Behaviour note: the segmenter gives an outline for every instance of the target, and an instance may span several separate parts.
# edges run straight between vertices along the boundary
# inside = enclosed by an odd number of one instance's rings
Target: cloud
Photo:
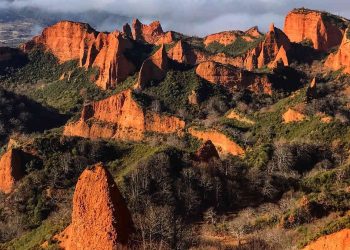
[[[124,16],[131,17],[137,17],[144,21],[148,21],[156,19],[161,21],[165,29],[174,30],[190,34],[203,35],[216,32],[223,30],[246,29],[257,24],[263,30],[267,29],[269,23],[274,22],[276,26],[283,27],[283,21],[284,17],[289,10],[298,7],[304,7],[329,11],[346,17],[350,17],[350,5],[347,0],[243,0],[140,0],[49,0],[16,0],[8,1],[0,0],[0,7],[9,6],[18,8],[25,7],[36,7],[49,12],[67,12],[74,13],[94,10],[99,11],[105,11]],[[108,28],[105,24],[101,26]]]

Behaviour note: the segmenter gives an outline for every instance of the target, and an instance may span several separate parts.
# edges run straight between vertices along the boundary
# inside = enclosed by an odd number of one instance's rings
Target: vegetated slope
[[[0,91],[0,107],[1,111],[0,116],[0,138],[2,145],[12,134],[21,133],[25,133],[42,132],[45,130],[60,126],[65,123],[66,119],[65,116],[59,114],[56,110],[43,107],[43,106],[36,102],[24,96],[18,95],[1,88]]]
[[[19,123],[19,129],[7,125],[1,146],[19,149],[29,155],[23,162],[24,177],[15,183],[12,194],[0,194],[0,249],[29,249],[44,246],[55,248],[60,244],[58,236],[71,222],[73,192],[79,176],[87,167],[100,162],[109,169],[126,201],[135,229],[128,243],[133,248],[157,249],[161,246],[167,249],[288,249],[301,248],[320,237],[350,227],[349,110],[350,77],[340,69],[332,72],[324,62],[331,51],[322,46],[322,53],[304,40],[291,44],[284,33],[272,25],[266,37],[257,31],[248,36],[243,32],[237,32],[242,37],[234,38],[230,32],[214,34],[210,39],[191,37],[173,32],[164,32],[158,21],[146,26],[135,19],[132,29],[128,24],[119,35],[131,46],[121,53],[135,68],[135,74],[102,90],[96,84],[97,68],[80,66],[76,60],[59,61],[54,53],[66,48],[56,44],[53,52],[42,46],[29,50],[23,64],[8,62],[2,67],[0,83],[3,89],[4,124]],[[44,128],[62,128],[62,123],[57,122],[49,126],[47,114],[35,128],[37,110],[53,108],[72,118],[63,129],[54,129],[41,133]],[[84,124],[76,134],[86,138],[73,137],[67,130],[73,124]],[[199,157],[204,145],[210,145],[215,157]],[[262,67],[248,70],[244,61],[250,59],[253,66],[258,64],[258,57],[265,62]],[[7,143],[8,135],[12,130],[19,132]],[[136,129],[142,128],[142,136],[132,136]],[[322,43],[327,45],[327,36],[322,36]],[[110,239],[118,238],[112,229]],[[241,150],[235,154],[230,145]],[[342,54],[343,45],[334,54]],[[158,45],[159,40],[167,42],[164,46]],[[89,44],[91,52],[96,45]],[[113,56],[121,52],[112,50]],[[93,209],[86,214],[94,215]],[[35,101],[35,108],[29,104]],[[113,136],[105,136],[111,131]],[[92,223],[100,224],[98,219]],[[29,115],[32,119],[23,119]],[[161,122],[165,116],[167,122]],[[14,113],[8,111],[10,106]]]

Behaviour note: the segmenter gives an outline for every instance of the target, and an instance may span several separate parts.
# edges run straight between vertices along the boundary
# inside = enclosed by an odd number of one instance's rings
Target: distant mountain
[[[14,8],[10,8],[0,9],[0,46],[16,47],[21,43],[29,39],[33,36],[39,34],[44,27],[51,25],[61,20],[69,20],[88,23],[98,30],[112,30],[117,27],[121,27],[126,22],[130,21],[130,18],[103,11],[89,11],[77,13],[50,12],[46,12],[37,8],[27,7],[22,9]]]

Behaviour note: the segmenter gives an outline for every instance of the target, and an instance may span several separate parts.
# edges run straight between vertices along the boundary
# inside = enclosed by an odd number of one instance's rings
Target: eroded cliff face
[[[60,242],[60,247],[67,250],[89,250],[87,249],[102,250],[127,249],[129,237],[133,230],[133,225],[132,220],[124,199],[112,177],[102,164],[98,164],[90,168],[87,168],[81,175],[76,185],[73,200],[72,222],[66,229],[66,230],[57,237]]]
[[[230,154],[236,156],[243,156],[245,153],[244,149],[225,135],[222,133],[215,130],[200,130],[196,128],[189,128],[189,133],[193,136],[201,140],[206,141],[210,140],[215,146],[218,151],[220,155]]]
[[[291,47],[290,42],[287,36],[279,29],[274,26],[275,25],[271,23],[269,32],[266,34],[265,39],[261,42],[255,47],[251,49],[244,54],[235,58],[234,63],[229,64],[239,67],[245,68],[248,70],[252,71],[252,70],[264,67],[274,68],[280,65],[289,66],[289,58],[288,54]]]
[[[283,66],[288,66],[289,62],[286,53],[290,48],[290,42],[287,36],[279,29],[274,26],[275,25],[271,23],[270,30],[266,35],[265,39],[261,45],[261,50],[257,60],[258,65],[256,66],[259,68],[273,64],[277,61],[282,60]]]
[[[151,44],[155,44],[162,36],[164,34],[163,30],[159,21],[155,21],[151,23],[148,25],[142,24],[138,19],[134,19],[132,25],[132,35],[135,41],[136,40],[146,42]]]
[[[64,135],[69,136],[76,136],[94,139],[102,138],[109,139],[117,139],[129,141],[139,141],[143,139],[146,132],[167,133],[181,133],[186,123],[176,117],[161,115],[157,113],[144,111],[133,98],[131,89],[125,91],[100,101],[94,102],[84,107],[81,117],[77,122],[68,123],[64,129]]]
[[[309,10],[303,9],[297,9],[292,11],[287,15],[285,20],[284,31],[292,42],[301,42],[305,40],[309,40],[313,42],[313,47],[318,50],[326,51],[340,44],[346,27],[348,22],[348,20],[325,13],[318,11]]]
[[[81,48],[80,50],[81,43],[85,38],[92,39],[97,36],[97,32],[93,29],[87,24],[73,22],[67,21],[61,21],[54,25],[44,29],[41,35],[34,37],[32,41],[30,41],[22,46],[23,50],[26,51],[31,50],[34,46],[38,45],[42,45],[47,50],[54,54],[58,59],[61,62],[78,59],[80,58]]]
[[[208,59],[206,54],[202,52],[192,48],[185,42],[181,40],[176,43],[174,47],[169,50],[167,54],[169,58],[179,63],[184,64],[195,65]]]
[[[124,29],[125,34],[130,35],[134,40],[144,42],[151,44],[159,45],[164,44],[170,44],[174,42],[175,40],[175,32],[170,31],[168,32],[164,32],[161,25],[159,21],[155,21],[151,23],[148,25],[141,23],[138,19],[134,19],[132,23],[132,27],[130,31],[128,27],[130,27],[128,24],[124,25]]]
[[[332,234],[320,237],[320,238],[306,246],[303,250],[346,250],[350,249],[350,229],[344,229],[340,231]]]
[[[23,177],[24,173],[24,169],[22,165],[22,160],[21,151],[16,149],[10,149],[4,154],[3,154],[0,160],[0,192],[6,193],[7,194],[11,192],[16,182]]]
[[[31,41],[23,45],[22,49],[27,52],[37,46],[41,46],[48,51],[55,55],[61,63],[72,60],[78,60],[80,66],[88,68],[95,67],[100,71],[97,77],[96,84],[103,89],[113,88],[117,83],[126,79],[129,75],[134,73],[135,69],[134,65],[125,58],[124,54],[125,50],[132,47],[131,41],[120,32],[104,33],[98,33],[86,24],[66,21],[62,21],[45,29],[42,34],[36,37]]]
[[[256,93],[261,93],[272,94],[272,84],[269,80],[267,76],[263,75],[259,75],[234,67],[227,65],[220,64],[212,61],[208,61],[199,64],[196,69],[196,74],[202,78],[214,84],[220,84],[230,89],[242,89],[247,88]]]
[[[154,80],[159,81],[166,77],[166,73],[168,69],[168,57],[164,45],[162,45],[160,49],[153,55],[149,58],[144,61],[142,65],[140,70],[139,75],[137,82],[135,86],[136,89],[141,89],[145,88],[150,81]]]
[[[168,57],[174,61],[182,64],[186,64],[194,66],[207,61],[212,61],[224,64],[228,64],[233,66],[242,67],[244,66],[244,57],[234,57],[228,56],[223,53],[219,53],[212,55],[210,55],[194,48],[193,48],[184,41],[180,40],[175,45],[175,46],[168,51]]]
[[[345,33],[341,44],[339,48],[335,53],[331,54],[330,54],[325,63],[325,66],[333,70],[336,70],[343,69],[343,72],[346,73],[350,74],[350,29],[347,29]]]

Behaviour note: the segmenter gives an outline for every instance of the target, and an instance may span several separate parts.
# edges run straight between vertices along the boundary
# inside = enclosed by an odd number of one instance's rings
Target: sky
[[[327,11],[350,19],[350,0],[0,0],[0,7],[37,7],[48,12],[57,11],[74,13],[94,10],[111,12],[114,14],[125,16],[132,18],[136,17],[145,23],[155,20],[160,20],[164,30],[173,30],[188,34],[202,36],[213,33],[226,30],[245,30],[256,25],[263,31],[267,30],[271,22],[274,22],[277,27],[283,28],[283,23],[285,15],[292,9],[302,7]],[[110,27],[111,30],[121,27]]]

